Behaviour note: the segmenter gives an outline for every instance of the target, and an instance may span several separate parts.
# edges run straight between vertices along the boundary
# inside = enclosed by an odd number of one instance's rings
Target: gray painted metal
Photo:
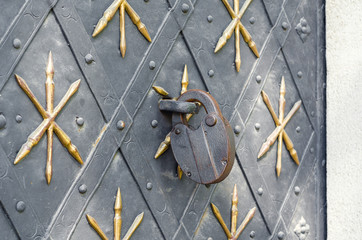
[[[324,0],[254,0],[242,18],[242,22],[251,34],[261,57],[257,60],[244,41],[240,45],[242,62],[240,73],[236,72],[234,64],[234,37],[215,55],[213,52],[218,39],[231,19],[221,0],[199,1],[195,0],[129,1],[147,27],[153,42],[148,43],[126,16],[127,53],[124,59],[119,54],[119,18],[115,16],[96,38],[91,37],[94,26],[112,1],[54,0],[0,0],[0,48],[0,113],[1,117],[0,146],[0,239],[99,239],[86,220],[85,213],[95,217],[106,235],[111,237],[113,233],[113,206],[117,188],[121,188],[123,203],[123,233],[138,213],[145,211],[144,220],[131,239],[226,239],[225,235],[212,212],[209,202],[216,203],[228,226],[230,222],[231,192],[236,182],[239,194],[239,224],[251,207],[258,207],[255,216],[239,239],[298,239],[295,229],[302,217],[310,227],[308,235],[309,239],[324,239],[326,234],[325,197],[325,61]],[[179,95],[184,64],[188,65],[189,89],[200,89],[210,92],[218,102],[223,114],[229,121],[235,132],[236,160],[230,174],[223,182],[206,187],[195,183],[186,177],[179,180],[176,173],[176,162],[170,149],[156,161],[153,156],[159,144],[171,129],[171,114],[158,109],[159,96],[151,89],[153,84],[164,87],[173,96]],[[82,79],[80,88],[56,119],[78,148],[85,162],[82,166],[75,162],[58,140],[54,137],[53,178],[51,184],[47,186],[44,174],[46,155],[46,139],[42,139],[26,158],[15,167],[12,163],[21,145],[43,119],[17,84],[13,73],[23,77],[40,101],[45,107],[45,65],[49,49],[53,52],[55,72],[55,103],[59,102],[72,81]],[[296,166],[283,145],[282,172],[278,179],[275,173],[276,143],[260,161],[256,156],[261,145],[274,128],[274,123],[260,95],[261,89],[267,92],[275,110],[278,104],[280,79],[284,75],[286,82],[286,111],[300,98],[304,104],[285,128],[299,154],[300,166]],[[117,129],[118,121],[125,121],[124,129]],[[85,121],[83,125],[76,124],[79,117]]]

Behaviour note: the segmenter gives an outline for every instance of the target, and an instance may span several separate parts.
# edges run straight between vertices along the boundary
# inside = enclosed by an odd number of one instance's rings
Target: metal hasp
[[[172,119],[173,127],[171,134],[171,145],[174,157],[184,173],[195,182],[203,184],[208,184],[220,182],[227,177],[230,172],[234,162],[235,156],[235,149],[234,136],[230,124],[222,115],[218,104],[214,98],[207,92],[195,89],[187,91],[180,96],[178,102],[198,102],[204,107],[207,114],[204,116],[199,127],[195,129],[188,125],[187,120],[185,115],[178,113],[173,113]]]

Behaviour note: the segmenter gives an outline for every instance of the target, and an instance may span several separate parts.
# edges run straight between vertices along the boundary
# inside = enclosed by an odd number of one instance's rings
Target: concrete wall
[[[326,0],[327,81],[327,205],[328,240],[333,240],[337,239],[362,240],[362,0]]]

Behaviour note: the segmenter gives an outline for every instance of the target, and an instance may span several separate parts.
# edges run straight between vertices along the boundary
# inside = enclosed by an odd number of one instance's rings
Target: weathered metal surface
[[[235,7],[234,12],[246,1],[196,0],[127,1],[147,27],[151,43],[139,32],[132,14],[124,14],[124,31],[127,36],[127,55],[122,59],[120,48],[120,17],[114,17],[96,37],[92,37],[95,26],[105,10],[114,1],[50,0],[0,1],[0,57],[0,231],[5,239],[98,239],[98,234],[89,227],[85,214],[93,215],[107,236],[113,236],[114,199],[114,189],[122,188],[122,221],[125,229],[129,229],[136,213],[144,211],[143,225],[134,232],[132,239],[225,239],[225,234],[212,212],[210,201],[217,206],[227,226],[232,226],[229,215],[232,208],[231,195],[235,183],[240,197],[237,222],[241,222],[251,208],[257,206],[254,216],[238,239],[270,239],[325,238],[325,120],[324,90],[325,86],[324,43],[324,0],[279,0],[275,1],[257,0],[252,1],[240,21],[258,47],[259,59],[249,48],[248,44],[240,44],[240,70],[235,72],[235,47],[239,44],[231,37],[218,53],[214,53],[217,42],[233,17],[225,4]],[[179,179],[177,164],[171,151],[166,151],[157,160],[153,158],[156,149],[172,129],[171,114],[158,109],[159,96],[151,86],[161,86],[168,91],[169,98],[176,97],[187,88],[205,90],[215,97],[225,118],[229,120],[235,135],[236,161],[228,177],[220,183],[207,187],[195,183],[186,177]],[[59,102],[72,82],[77,78],[82,81],[77,91],[57,117],[56,122],[76,145],[85,164],[79,165],[55,137],[53,141],[53,177],[49,186],[44,177],[47,155],[46,139],[41,139],[24,161],[14,167],[13,162],[23,142],[43,119],[33,104],[19,87],[14,74],[22,75],[42,106],[46,105],[46,95],[42,78],[49,51],[53,53],[55,81],[54,102]],[[298,153],[299,167],[295,164],[286,147],[282,146],[283,171],[278,179],[274,167],[278,147],[275,143],[260,161],[256,160],[259,148],[276,126],[276,122],[263,102],[261,91],[268,93],[271,106],[278,106],[281,76],[286,83],[285,110],[291,109],[298,100],[302,101],[300,108],[284,128]],[[203,115],[202,111],[190,119],[189,124],[197,126]],[[181,83],[185,63],[188,71],[189,83]]]

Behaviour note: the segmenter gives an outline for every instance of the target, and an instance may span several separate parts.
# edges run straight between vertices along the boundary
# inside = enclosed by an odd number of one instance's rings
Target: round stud
[[[287,30],[289,25],[288,24],[287,22],[283,22],[282,25],[283,30]]]
[[[258,131],[259,130],[261,126],[260,123],[256,123],[255,125],[255,129]]]
[[[20,213],[24,211],[26,207],[25,203],[22,201],[18,201],[16,204],[16,210]]]
[[[125,126],[125,122],[121,120],[120,119],[117,123],[117,129],[119,130],[123,130]]]
[[[187,176],[190,177],[191,177],[191,172],[187,172]]]
[[[183,13],[187,13],[188,12],[190,7],[189,6],[188,4],[184,3],[183,5],[182,3],[181,9]]]
[[[209,77],[213,77],[214,75],[214,71],[212,69],[208,71],[208,75]]]
[[[210,24],[213,20],[213,18],[210,14],[207,18],[207,20]]]
[[[5,116],[1,114],[0,117],[0,129],[3,129],[6,125],[6,120]]]
[[[250,234],[250,238],[254,238],[256,234],[255,231],[251,231]]]
[[[310,149],[310,153],[314,153],[314,148],[312,146]]]
[[[302,27],[302,29],[301,29],[303,33],[307,33],[307,27]]]
[[[151,70],[155,69],[156,65],[157,64],[153,61],[150,61],[149,64],[150,71]]]
[[[153,186],[151,182],[149,182],[146,184],[146,188],[147,190],[151,190]]]
[[[307,26],[307,22],[306,19],[302,18],[300,21],[300,22],[302,26],[302,27],[306,27]]]
[[[240,125],[236,125],[234,128],[234,132],[235,134],[239,134],[241,131],[241,126]]]
[[[256,78],[256,82],[259,83],[261,82],[262,78],[260,75],[257,75]]]
[[[300,191],[300,189],[297,185],[294,189],[294,193],[297,195],[299,195]]]
[[[181,133],[181,131],[178,127],[175,131],[175,132],[177,135]]]
[[[259,195],[261,196],[263,193],[263,189],[261,187],[257,190],[258,194]]]
[[[296,131],[298,134],[301,130],[301,127],[299,126],[296,127]]]
[[[299,77],[297,78],[302,78],[303,74],[302,71],[298,71],[297,76]]]
[[[151,122],[151,126],[154,128],[156,128],[158,125],[158,121],[156,120],[152,120]]]
[[[83,194],[87,192],[87,186],[85,184],[81,184],[78,188],[79,193]]]
[[[250,23],[253,24],[254,24],[256,20],[255,17],[251,17],[249,20]]]
[[[278,237],[278,239],[284,239],[285,234],[283,234],[285,233],[281,231],[277,233],[279,234],[277,235]]]
[[[91,54],[87,54],[85,57],[85,60],[87,64],[91,64],[94,60],[93,56]]]
[[[84,124],[84,119],[81,117],[76,117],[76,124],[79,126],[83,126]]]
[[[315,112],[313,110],[311,113],[312,118],[313,117],[315,116]]]
[[[19,49],[21,47],[21,43],[20,39],[16,38],[13,40],[13,47],[17,49]]]
[[[208,115],[205,119],[206,124],[210,127],[214,126],[217,122],[217,118],[213,115]]]
[[[21,123],[22,121],[22,116],[21,115],[17,115],[15,119],[17,123]]]

